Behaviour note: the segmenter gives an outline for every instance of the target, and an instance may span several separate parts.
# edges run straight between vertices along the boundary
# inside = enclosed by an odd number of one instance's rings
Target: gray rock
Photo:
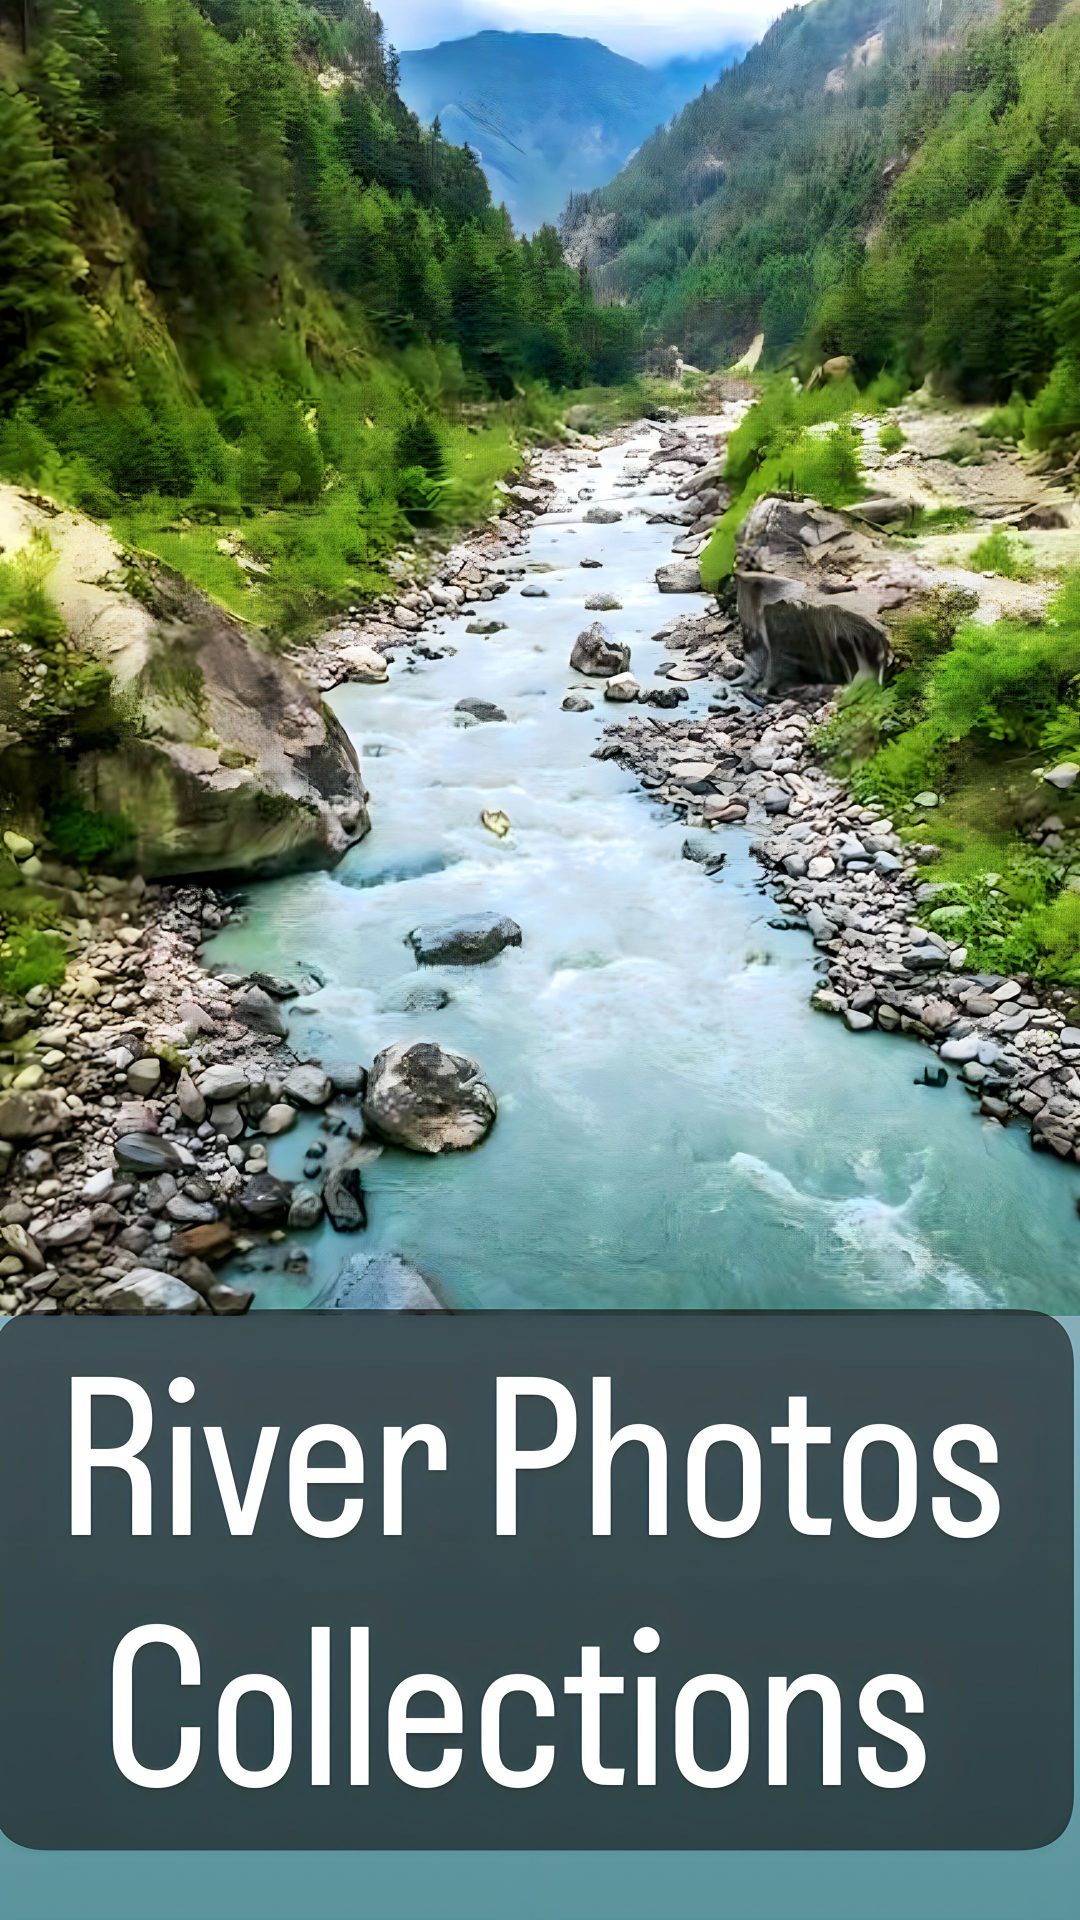
[[[260,1126],[262,1133],[268,1137],[273,1137],[288,1131],[294,1126],[297,1116],[296,1108],[292,1104],[283,1101],[272,1104],[261,1117]]]
[[[637,701],[641,689],[638,680],[631,673],[622,673],[610,677],[606,682],[604,688],[604,699],[614,703],[628,704]]]
[[[458,920],[449,920],[412,930],[407,937],[419,965],[473,965],[485,963],[509,946],[520,947],[523,939],[521,927],[510,918],[489,913]]]
[[[120,1136],[115,1142],[113,1150],[117,1166],[124,1171],[145,1178],[178,1171],[189,1164],[189,1159],[172,1141],[161,1135],[145,1132],[136,1132]]]
[[[697,559],[687,558],[670,562],[657,569],[655,577],[657,586],[661,593],[697,593],[702,591],[700,565]]]
[[[314,1063],[304,1063],[295,1067],[285,1079],[283,1091],[289,1100],[305,1108],[318,1109],[326,1105],[332,1094],[332,1082],[328,1074]]]
[[[126,1073],[126,1084],[129,1092],[140,1098],[151,1095],[159,1085],[161,1078],[161,1062],[156,1056],[146,1056],[133,1062]]]
[[[569,712],[593,712],[593,703],[581,692],[571,692],[565,696],[561,704],[562,710]]]
[[[287,1224],[290,1229],[306,1230],[317,1226],[323,1215],[323,1197],[316,1188],[300,1184],[293,1189],[287,1217]]]
[[[176,1090],[177,1101],[184,1118],[194,1125],[200,1125],[206,1116],[206,1101],[197,1088],[188,1071],[184,1069],[178,1078]]]
[[[505,722],[508,717],[505,711],[495,703],[478,698],[468,697],[456,702],[455,712],[463,713],[478,721],[488,723]]]
[[[629,647],[615,641],[599,621],[579,633],[572,649],[569,663],[572,669],[592,677],[607,677],[626,672],[630,665],[631,656]]]
[[[293,1184],[267,1172],[258,1172],[248,1177],[237,1195],[234,1204],[239,1212],[252,1223],[265,1227],[282,1226],[288,1218],[293,1192]]]
[[[622,520],[623,514],[621,510],[599,506],[592,506],[585,512],[584,519],[585,524],[602,525],[614,524]]]
[[[150,1314],[193,1313],[203,1308],[201,1296],[184,1281],[169,1273],[148,1267],[136,1267],[99,1291],[97,1298],[104,1311],[111,1313]]]
[[[601,593],[590,596],[584,603],[586,611],[608,612],[621,610],[622,604],[615,596],[607,593]]]
[[[251,983],[280,1001],[297,997],[300,989],[295,983],[281,976],[261,970],[254,970],[250,976]]]
[[[331,1225],[338,1232],[351,1232],[364,1229],[367,1224],[367,1213],[360,1166],[353,1162],[331,1169],[326,1178],[323,1191],[323,1203]]]
[[[200,1075],[196,1084],[198,1091],[206,1101],[230,1101],[238,1098],[246,1092],[248,1085],[248,1075],[243,1067],[222,1063],[209,1068]]]
[[[425,1278],[404,1259],[394,1254],[378,1254],[370,1257],[356,1256],[343,1264],[329,1292],[316,1304],[329,1310],[359,1310],[421,1313],[446,1311]]]
[[[1080,777],[1080,765],[1072,762],[1064,762],[1043,773],[1043,779],[1047,783],[1062,791],[1070,789]]]
[[[466,633],[487,636],[506,630],[507,623],[501,620],[493,618],[484,618],[472,621],[466,628]]]
[[[392,1144],[414,1151],[432,1154],[469,1148],[481,1143],[493,1125],[497,1110],[495,1098],[475,1061],[428,1041],[390,1047],[376,1055],[361,1108],[366,1126]]]
[[[263,988],[253,984],[242,991],[233,1002],[233,1013],[242,1024],[255,1031],[283,1038],[287,1031],[287,1024],[277,1004]]]

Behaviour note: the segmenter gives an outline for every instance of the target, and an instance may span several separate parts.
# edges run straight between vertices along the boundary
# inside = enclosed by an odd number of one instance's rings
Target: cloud
[[[382,0],[381,10],[390,40],[402,48],[420,47],[463,36],[487,27],[534,32],[554,32],[599,39],[619,52],[647,63],[658,64],[680,54],[710,51],[735,42],[754,42],[784,9],[785,0],[689,0],[680,0],[679,7],[659,16],[654,0]]]

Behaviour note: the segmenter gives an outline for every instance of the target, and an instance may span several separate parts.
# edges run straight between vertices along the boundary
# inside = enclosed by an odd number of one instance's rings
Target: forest
[[[282,627],[378,582],[382,560],[414,525],[467,522],[488,509],[493,481],[515,463],[521,433],[543,409],[546,390],[626,379],[636,365],[636,319],[623,308],[595,306],[583,277],[565,265],[554,230],[518,239],[471,154],[418,123],[397,94],[398,57],[363,0],[3,0],[0,37],[0,474],[103,517],[251,617]],[[242,518],[254,568],[245,582],[216,544],[221,516]],[[277,560],[281,586],[265,584]]]
[[[565,228],[573,249],[588,259],[600,284],[633,300],[652,339],[678,339],[690,359],[710,366],[737,358],[760,329],[771,365],[791,357],[804,373],[823,355],[851,354],[861,381],[887,369],[916,386],[929,372],[960,399],[1026,403],[1050,383],[1028,426],[1037,445],[1080,427],[1080,392],[1074,370],[1080,318],[1080,12],[1049,0],[1012,0],[1003,8],[976,0],[815,0],[784,15],[746,58],[653,138],[615,181],[572,205]]]

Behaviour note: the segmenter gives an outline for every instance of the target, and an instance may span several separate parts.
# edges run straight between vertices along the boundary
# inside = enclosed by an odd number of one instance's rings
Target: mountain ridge
[[[444,133],[477,152],[495,199],[503,201],[520,229],[554,222],[570,193],[600,185],[622,166],[642,142],[712,75],[718,75],[742,49],[731,46],[693,59],[681,56],[659,67],[646,67],[590,37],[486,29],[475,34],[399,54],[402,97],[425,124],[438,119]]]

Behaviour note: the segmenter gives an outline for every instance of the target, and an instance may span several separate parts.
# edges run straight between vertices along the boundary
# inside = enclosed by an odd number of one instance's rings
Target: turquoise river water
[[[345,1258],[359,1251],[396,1251],[421,1268],[450,1306],[787,1307],[1001,1305],[1080,1310],[1080,1172],[1032,1153],[1025,1131],[980,1120],[955,1081],[942,1093],[913,1084],[930,1055],[912,1043],[875,1033],[855,1036],[809,1007],[816,956],[807,935],[768,929],[775,913],[743,830],[719,831],[728,864],[716,880],[680,856],[685,830],[614,764],[590,758],[610,706],[583,715],[561,711],[586,596],[603,589],[624,603],[604,624],[633,647],[632,670],[645,681],[664,653],[651,634],[687,603],[656,591],[654,569],[670,557],[671,527],[647,525],[657,483],[637,473],[653,441],[647,431],[583,469],[560,507],[537,520],[522,558],[533,568],[489,609],[509,625],[491,638],[465,634],[465,619],[440,623],[456,654],[409,670],[396,655],[388,685],[339,687],[332,704],[358,745],[371,795],[372,833],[335,869],[253,887],[247,916],[213,942],[210,964],[300,975],[314,965],[326,985],[289,1003],[290,1037],[303,1057],[366,1065],[380,1047],[405,1038],[434,1038],[477,1059],[500,1100],[497,1126],[479,1151],[433,1159],[389,1150],[364,1170],[371,1225],[351,1240],[323,1227],[301,1239],[311,1258],[307,1276],[284,1272],[274,1248],[254,1260],[258,1307],[303,1306],[319,1299]],[[523,946],[480,968],[418,970],[404,938],[422,922],[483,910],[510,914],[523,927]],[[506,708],[508,724],[461,726],[452,709],[463,696],[481,696]],[[297,1177],[314,1120],[273,1144],[272,1170]],[[438,1013],[395,1010],[411,986],[445,985],[452,1001]],[[625,518],[607,527],[582,523],[587,504],[617,504]],[[501,842],[480,824],[482,808],[504,808],[513,831]],[[691,688],[691,711],[710,697],[704,684]],[[583,556],[601,559],[603,572],[581,570]],[[549,597],[522,597],[530,580]]]

